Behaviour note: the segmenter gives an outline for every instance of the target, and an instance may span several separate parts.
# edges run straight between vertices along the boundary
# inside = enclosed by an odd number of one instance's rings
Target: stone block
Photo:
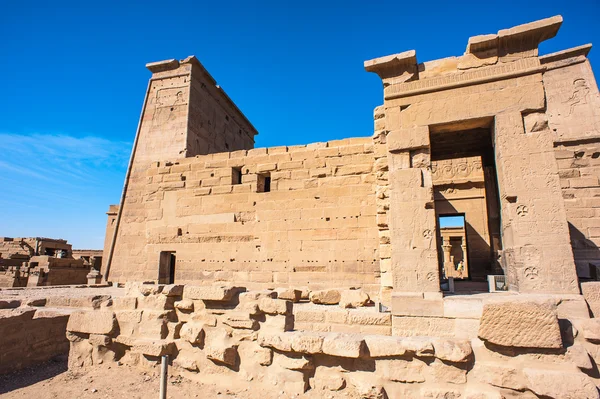
[[[431,316],[444,317],[444,300],[430,300],[415,296],[398,295],[392,294],[392,314],[402,316]]]
[[[403,128],[390,131],[387,136],[387,147],[390,152],[396,151],[409,150],[420,148],[428,148],[430,144],[429,139],[429,128],[426,126],[418,126],[420,127]]]
[[[359,289],[355,290],[345,290],[341,291],[341,295],[339,303],[340,307],[345,308],[355,308],[364,306],[369,303],[370,299],[369,295],[363,291]]]
[[[314,364],[311,358],[301,355],[284,354],[274,353],[273,356],[273,364],[286,369],[293,370],[314,370]]]
[[[205,343],[204,350],[208,359],[231,366],[235,366],[238,358],[237,345],[233,342],[228,333],[225,329],[221,327],[215,328],[205,328]]]
[[[279,299],[291,301],[295,303],[300,301],[302,292],[301,290],[293,289],[277,289],[276,292],[277,292],[277,296]]]
[[[382,369],[384,377],[392,381],[406,383],[417,383],[424,382],[426,378],[427,368],[427,364],[421,360],[413,357],[411,360],[399,359],[387,360],[377,360],[377,369]]]
[[[310,300],[312,303],[319,304],[334,305],[340,303],[341,295],[339,290],[332,289],[330,290],[312,291],[310,294]]]
[[[258,344],[264,347],[270,347],[282,351],[287,352],[292,351],[292,343],[295,333],[291,332],[278,332],[260,331],[258,337]]]
[[[443,300],[443,313],[444,317],[468,319],[480,319],[483,309],[483,301],[479,299],[466,298],[462,298],[459,296],[454,297],[448,297]]]
[[[570,372],[566,370],[549,370],[526,368],[522,370],[527,380],[528,388],[537,395],[550,398],[597,399],[600,397],[598,390],[593,381],[586,375],[580,372]]]
[[[139,339],[135,341],[132,350],[135,352],[150,356],[158,357],[160,356],[173,354],[176,348],[173,342],[166,341],[162,340],[151,340]]]
[[[113,310],[117,311],[120,310],[135,310],[137,306],[137,298],[135,297],[113,297],[112,300],[112,306]]]
[[[596,343],[600,343],[600,319],[593,318],[593,319],[582,320],[579,324],[583,337],[588,341]]]
[[[240,288],[228,286],[195,286],[185,285],[183,295],[184,299],[201,300],[208,301],[227,302],[231,301],[240,290]]]
[[[440,359],[451,362],[465,362],[469,360],[473,353],[472,347],[469,341],[463,340],[436,339],[432,341],[435,353],[435,356]]]
[[[188,341],[191,345],[202,345],[204,338],[204,324],[196,322],[188,322],[183,325],[179,333],[181,339]]]
[[[175,298],[167,296],[159,295],[149,295],[147,296],[139,296],[137,299],[137,309],[163,310],[169,310],[174,308]]]
[[[498,387],[522,391],[526,388],[526,382],[520,370],[510,363],[506,362],[502,363],[487,361],[482,361],[478,360],[469,374],[469,381],[473,380],[492,385]]]
[[[530,302],[504,302],[504,303],[485,304],[483,311],[478,335],[481,339],[497,345],[533,348],[562,348],[563,346],[556,310],[549,305]]]
[[[194,304],[192,300],[188,299],[183,299],[185,300],[178,301],[174,303],[175,308],[182,311],[187,312],[192,312],[194,309]]]
[[[90,344],[96,346],[108,346],[112,341],[111,337],[110,337],[106,335],[98,334],[90,334],[88,339]]]
[[[93,334],[100,334],[109,335],[114,332],[116,325],[115,313],[111,311],[102,311],[97,310],[93,311],[74,312],[69,318],[67,326],[67,331]]]
[[[353,358],[358,358],[362,356],[366,348],[363,336],[350,334],[332,333],[327,333],[324,338],[322,348],[323,353],[334,356]]]
[[[581,370],[591,371],[593,369],[594,365],[587,350],[583,345],[576,344],[569,347],[565,356],[566,360],[572,363]]]
[[[458,367],[454,365],[444,362],[438,359],[437,359],[429,365],[429,371],[431,376],[433,377],[434,381],[445,383],[462,384],[467,382],[467,372],[466,367]]]
[[[317,367],[313,378],[311,381],[311,387],[317,390],[338,391],[342,389],[346,386],[346,382],[344,376],[340,371],[332,369],[328,367]]]
[[[313,332],[296,332],[292,337],[291,345],[291,349],[295,352],[310,354],[315,354],[322,353],[323,344],[324,340],[324,335],[319,333]]]
[[[236,314],[232,313],[228,313],[225,319],[221,321],[226,325],[227,325],[233,328],[239,329],[243,329],[256,330],[259,328],[259,324],[257,320],[251,319],[248,314],[240,313]]]
[[[271,315],[276,314],[285,315],[292,314],[293,303],[290,301],[279,299],[265,298],[261,298],[258,302],[259,309],[263,312]]]
[[[593,317],[600,317],[600,282],[592,281],[594,282],[581,282],[581,290],[584,297],[592,313]]]
[[[399,337],[391,337],[375,335],[365,335],[365,342],[369,352],[370,357],[374,358],[383,357],[403,356],[407,350],[405,345],[403,343],[403,338]]]
[[[183,285],[169,284],[171,285],[165,285],[162,291],[162,294],[168,296],[175,296],[175,297],[183,295],[183,291],[184,287]]]

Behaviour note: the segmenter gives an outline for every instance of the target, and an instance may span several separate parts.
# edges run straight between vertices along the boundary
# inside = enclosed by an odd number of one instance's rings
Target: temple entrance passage
[[[442,278],[469,279],[469,271],[467,247],[467,241],[464,215],[441,215],[438,217],[439,235],[439,241],[441,246],[441,250],[440,254],[442,258],[441,264],[442,266]]]
[[[486,290],[487,275],[503,274],[498,259],[498,254],[501,249],[500,224],[500,214],[494,153],[489,121],[482,120],[467,129],[456,130],[451,127],[434,127],[430,129],[431,149],[431,166],[436,215],[438,219],[437,240],[440,274],[443,283],[451,277],[458,281],[480,282],[481,289]]]
[[[159,259],[159,273],[158,284],[175,284],[175,274],[176,256],[176,252],[166,251],[161,251]]]

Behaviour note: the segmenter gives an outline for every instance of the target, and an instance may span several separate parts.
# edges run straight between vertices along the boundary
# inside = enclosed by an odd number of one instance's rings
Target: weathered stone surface
[[[203,343],[204,335],[204,324],[196,322],[188,322],[183,325],[179,333],[181,338],[187,341],[193,345],[200,345]]]
[[[137,297],[131,297],[125,296],[127,297],[116,297],[112,298],[112,309],[116,311],[119,310],[135,310],[137,306]]]
[[[221,327],[215,328],[205,328],[205,343],[204,350],[206,353],[207,358],[230,366],[235,366],[238,358],[237,345],[231,339],[231,338],[225,329]]]
[[[186,285],[183,294],[184,299],[202,300],[209,301],[228,302],[239,292],[239,288],[228,286],[194,286]]]
[[[381,357],[402,356],[408,351],[401,337],[393,337],[374,335],[366,335],[364,340],[369,351],[370,357],[374,358]]]
[[[420,394],[422,398],[440,399],[453,398],[461,398],[462,394],[461,389],[453,385],[434,385],[432,386],[425,386],[420,389]]]
[[[304,356],[292,355],[288,354],[284,355],[276,353],[274,352],[273,363],[283,368],[291,370],[313,370],[314,366],[312,358]]]
[[[175,302],[174,307],[182,311],[186,311],[190,312],[194,310],[194,304],[192,300],[188,299],[186,299],[179,301]]]
[[[317,390],[321,390],[338,391],[342,389],[347,385],[345,379],[340,371],[335,370],[325,367],[317,367],[313,378],[311,382],[311,387]]]
[[[350,334],[334,333],[329,333],[324,337],[322,348],[323,353],[334,356],[353,358],[359,358],[364,352],[366,347],[363,336]]]
[[[467,372],[466,368],[457,367],[456,365],[446,363],[438,359],[431,363],[428,370],[434,381],[446,383],[459,384],[466,383],[467,379]]]
[[[85,333],[110,335],[115,330],[116,322],[115,313],[111,311],[83,311],[71,314],[67,327],[68,331]]]
[[[270,347],[282,351],[288,352],[292,351],[292,343],[295,333],[272,332],[266,331],[260,331],[258,337],[258,344],[264,347]]]
[[[341,295],[339,290],[330,289],[332,290],[311,291],[310,296],[310,301],[316,304],[321,304],[332,305],[340,303]]]
[[[311,354],[315,354],[322,353],[322,349],[324,340],[324,335],[319,333],[303,332],[297,332],[293,334],[292,339],[291,345],[293,351],[302,353]]]
[[[171,285],[166,285],[163,287],[162,294],[168,296],[175,296],[175,297],[183,295],[183,291],[184,287],[183,285],[169,284]]]
[[[470,342],[466,341],[443,339],[437,339],[433,341],[433,345],[435,352],[435,356],[440,359],[452,362],[464,362],[469,360],[473,352]]]
[[[487,304],[484,307],[478,334],[479,338],[497,345],[536,348],[559,348],[563,347],[556,310],[549,306],[531,302],[503,302],[505,303]]]
[[[267,298],[261,298],[258,302],[259,309],[263,312],[269,314],[279,314],[284,315],[292,313],[292,302],[287,300]]]
[[[600,317],[600,282],[594,281],[589,282],[581,282],[581,290],[584,297],[589,307],[593,317]]]
[[[506,399],[501,393],[486,385],[480,385],[480,386],[473,384],[469,383],[469,386],[465,389],[464,396],[465,399]]]
[[[521,372],[515,366],[508,364],[504,364],[493,362],[477,361],[473,369],[469,374],[469,381],[471,381],[471,377],[477,381],[503,388],[506,388],[516,390],[524,390],[526,386],[525,380]]]
[[[567,348],[566,359],[576,365],[579,369],[584,370],[593,370],[593,364],[589,354],[585,347],[579,344],[575,344]]]
[[[89,337],[89,343],[95,346],[105,346],[109,345],[112,341],[111,337],[107,336],[108,335],[94,334],[90,334]]]
[[[241,359],[242,363],[247,362],[254,364],[258,363],[260,365],[265,366],[269,366],[272,364],[273,356],[273,352],[270,348],[260,347],[254,342],[250,343],[246,342],[241,344],[238,348],[238,352]]]
[[[341,295],[340,299],[339,304],[342,308],[355,308],[365,306],[370,300],[369,295],[362,290],[358,289],[359,290],[345,290],[341,291]]]
[[[223,322],[225,324],[233,328],[239,329],[243,329],[256,330],[259,328],[259,324],[257,320],[251,319],[247,314],[239,313],[237,314],[229,314]]]
[[[591,342],[600,343],[600,319],[592,319],[584,320],[579,324],[582,331],[582,334],[585,339]]]
[[[598,390],[593,381],[586,374],[566,371],[548,370],[525,368],[523,372],[528,382],[528,388],[538,395],[550,398],[581,399],[596,399],[600,397]]]
[[[140,339],[136,340],[132,348],[133,351],[146,355],[158,357],[159,356],[168,355],[173,353],[175,349],[175,345],[171,342],[166,341],[162,340],[152,340]]]
[[[379,360],[377,363],[378,368],[382,368],[384,377],[392,381],[407,383],[414,383],[425,382],[427,370],[426,372],[427,364],[421,360],[413,357],[411,360],[398,359],[390,360]]]
[[[290,289],[278,289],[276,290],[278,299],[289,300],[293,302],[299,302],[301,298],[302,291],[300,290],[294,289],[288,288]]]

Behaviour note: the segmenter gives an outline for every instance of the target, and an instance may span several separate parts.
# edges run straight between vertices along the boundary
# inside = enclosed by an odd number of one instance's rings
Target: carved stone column
[[[502,262],[510,289],[522,292],[570,293],[576,294],[579,292],[565,209],[559,180],[557,163],[555,158],[551,131],[526,132],[521,111],[498,114],[495,119],[495,147],[502,215],[502,227],[504,247]],[[526,174],[521,172],[527,170]]]

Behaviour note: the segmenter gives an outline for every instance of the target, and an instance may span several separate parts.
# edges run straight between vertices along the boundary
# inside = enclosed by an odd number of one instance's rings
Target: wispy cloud
[[[118,169],[126,167],[131,146],[129,142],[111,141],[104,138],[91,136],[83,137],[77,137],[61,134],[42,134],[22,135],[6,133],[0,133],[0,175],[7,176],[21,176],[68,186],[72,186],[74,180],[83,180],[89,182],[97,182],[97,172],[98,168]]]
[[[24,135],[0,132],[0,184],[2,195],[0,202],[0,235],[15,236],[38,235],[43,231],[67,239],[76,246],[102,248],[102,241],[96,237],[104,237],[105,212],[109,204],[118,202],[131,148],[131,143],[92,136],[78,136],[62,134],[38,134]]]

